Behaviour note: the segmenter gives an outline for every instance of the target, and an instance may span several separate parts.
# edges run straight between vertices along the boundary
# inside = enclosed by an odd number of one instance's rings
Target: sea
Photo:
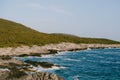
[[[50,73],[54,73],[58,75],[66,80],[120,80],[120,48],[112,48],[110,49],[90,49],[84,50],[73,52],[65,51],[67,52],[59,52],[58,54],[54,55],[45,55],[41,57],[30,57],[18,58],[21,60],[29,60],[41,62],[48,62],[53,63],[61,66],[59,67],[55,67],[46,69],[39,67],[34,68],[38,71],[42,71]]]

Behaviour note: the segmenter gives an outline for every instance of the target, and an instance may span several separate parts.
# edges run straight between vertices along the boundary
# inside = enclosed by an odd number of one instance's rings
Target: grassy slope
[[[115,41],[114,41],[106,39],[90,38],[82,38],[75,36],[70,35],[56,34],[48,34],[39,32],[29,28],[21,24],[13,22],[8,20],[2,19],[0,19],[0,47],[16,46],[25,45],[43,45],[51,43],[69,42],[78,43],[96,43],[111,44],[115,44],[120,43]]]

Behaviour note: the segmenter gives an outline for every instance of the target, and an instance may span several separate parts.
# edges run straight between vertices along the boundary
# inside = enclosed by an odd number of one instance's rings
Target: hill
[[[120,42],[115,41],[107,39],[95,38],[82,38],[77,36],[62,34],[50,34],[39,32],[23,25],[22,24],[7,20],[3,19],[0,19],[0,47],[12,47],[10,46],[14,47],[24,45],[30,45],[28,46],[35,45],[41,45],[39,46],[52,43],[70,42],[75,43],[93,43],[108,44],[116,44],[120,43]]]

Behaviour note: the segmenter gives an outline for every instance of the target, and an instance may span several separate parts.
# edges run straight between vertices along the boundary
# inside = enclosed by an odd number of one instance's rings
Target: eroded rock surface
[[[25,76],[22,77],[18,79],[12,79],[15,80],[64,80],[64,79],[59,77],[58,75],[54,74],[49,74],[45,72],[39,72]]]
[[[32,47],[28,46],[23,46],[14,48],[12,47],[4,48],[0,48],[0,55],[18,55],[27,54],[28,55],[32,53],[45,54],[43,53],[47,54],[50,54],[51,52],[51,54],[56,52],[57,51],[61,51],[74,50],[78,49],[79,50],[89,48],[110,48],[108,47],[115,48],[120,48],[120,44],[82,44],[68,43],[62,43],[58,44],[50,44],[42,46],[33,45]]]
[[[14,59],[11,59],[7,57],[7,58],[4,56],[0,58],[0,80],[65,80],[59,77],[59,76],[55,74],[51,74],[44,72],[36,72],[33,70],[32,69],[29,64],[26,64],[22,61]],[[46,66],[50,65],[50,66],[54,64],[47,63],[47,64],[42,63],[42,65],[46,65]],[[37,63],[36,64],[37,66]]]

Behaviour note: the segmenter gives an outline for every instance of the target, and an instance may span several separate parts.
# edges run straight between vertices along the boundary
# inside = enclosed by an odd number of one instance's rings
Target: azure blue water
[[[48,72],[52,72],[57,74],[64,78],[66,80],[120,80],[120,49],[94,49],[90,50],[86,50],[75,52],[63,52],[59,54],[50,56],[45,56],[41,58],[35,57],[31,57],[21,58],[19,59],[25,60],[29,60],[38,61],[43,62],[41,61],[49,62],[60,65],[62,67],[59,69],[49,69],[44,71]]]

